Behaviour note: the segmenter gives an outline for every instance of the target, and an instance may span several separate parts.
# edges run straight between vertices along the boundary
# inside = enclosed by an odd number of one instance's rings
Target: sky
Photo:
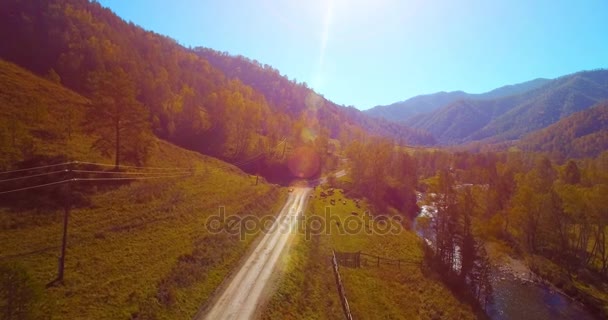
[[[272,66],[290,79],[305,82],[318,93],[338,104],[355,106],[360,109],[402,101],[415,95],[446,91],[462,90],[471,93],[482,93],[504,85],[518,83],[541,77],[554,78],[578,71],[608,67],[608,0],[600,0],[383,0],[98,0],[102,5],[108,7],[121,17],[142,27],[170,37],[187,47],[201,46],[251,58]]]

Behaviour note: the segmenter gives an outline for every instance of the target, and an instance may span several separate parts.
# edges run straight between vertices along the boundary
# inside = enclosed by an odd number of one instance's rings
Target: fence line
[[[360,251],[356,252],[335,252],[334,250],[334,255],[338,263],[343,266],[347,267],[356,268],[360,268],[361,266],[376,265],[378,268],[381,264],[386,265],[391,265],[396,266],[399,268],[403,265],[418,265],[421,263],[417,261],[398,259],[393,259],[370,254],[364,253]]]
[[[338,263],[335,250],[332,250],[333,255],[332,260],[333,269],[340,298],[345,317],[348,320],[353,320],[348,301],[346,297],[344,287],[340,275],[339,270]]]

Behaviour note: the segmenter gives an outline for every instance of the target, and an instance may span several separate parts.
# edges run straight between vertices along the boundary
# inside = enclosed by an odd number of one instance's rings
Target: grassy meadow
[[[262,180],[255,186],[255,178],[224,162],[183,149],[153,137],[145,165],[154,167],[191,168],[191,172],[180,177],[143,180],[125,183],[79,181],[74,184],[89,184],[86,202],[75,206],[70,214],[64,285],[44,287],[56,278],[62,237],[63,197],[47,196],[58,206],[6,206],[17,193],[0,195],[0,266],[16,267],[27,274],[29,287],[33,291],[33,319],[177,319],[192,318],[239,262],[256,235],[240,240],[239,235],[211,234],[206,227],[206,220],[223,206],[227,215],[267,215],[276,213],[286,198],[285,190]],[[10,63],[0,61],[0,152],[4,155],[0,160],[0,171],[12,168],[11,164],[34,158],[85,161],[112,164],[112,159],[91,148],[93,138],[83,126],[84,109],[91,106],[88,100],[56,83],[37,76]],[[61,186],[50,186],[23,192],[53,194],[54,187],[59,195]]]
[[[217,161],[183,151],[184,161],[192,155],[191,164],[197,168],[192,176],[136,182],[106,192],[93,195],[90,206],[72,210],[69,225],[69,238],[66,262],[65,285],[42,290],[42,310],[52,318],[69,319],[117,319],[131,317],[169,319],[192,317],[239,261],[254,237],[240,241],[238,235],[210,234],[206,228],[206,221],[209,216],[218,212],[220,206],[224,206],[227,214],[272,214],[278,210],[286,195],[279,187],[263,183],[255,186],[253,178],[227,166],[218,165]],[[42,287],[56,276],[62,229],[62,211],[48,212],[13,212],[4,208],[0,213],[0,262],[17,262],[27,270],[36,286]],[[157,153],[158,164],[169,163],[159,159],[166,154],[178,155],[176,150]],[[159,150],[174,148],[159,141]]]
[[[368,206],[361,200],[361,208],[357,208],[353,199],[347,199],[340,190],[325,199],[319,197],[322,189],[318,187],[306,213],[307,217],[326,216],[326,208],[330,208],[331,222],[326,232],[310,236],[308,240],[306,234],[302,233],[295,234],[292,248],[282,265],[284,274],[277,284],[277,292],[270,298],[262,317],[268,319],[280,318],[289,319],[337,319],[343,316],[330,260],[331,250],[350,252],[359,251],[378,256],[415,262],[401,266],[382,264],[378,267],[374,264],[369,262],[361,268],[340,267],[340,271],[353,317],[360,319],[474,319],[475,317],[469,306],[457,300],[440,282],[424,272],[419,264],[423,255],[418,238],[412,231],[404,230],[397,234],[369,234],[363,228],[356,234],[345,234],[343,222],[355,211],[360,218]],[[335,200],[335,205],[330,204],[331,199]],[[341,221],[339,226],[335,221]]]

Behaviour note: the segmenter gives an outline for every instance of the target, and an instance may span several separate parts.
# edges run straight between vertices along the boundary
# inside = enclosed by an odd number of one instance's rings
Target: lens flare
[[[294,150],[290,156],[288,160],[288,167],[291,173],[295,176],[299,178],[309,178],[313,176],[318,173],[320,166],[320,159],[318,154],[313,148],[306,146],[302,147],[299,147]]]
[[[310,142],[314,141],[317,135],[315,131],[312,129],[307,127],[302,129],[300,136],[301,141],[307,143],[305,142]]]

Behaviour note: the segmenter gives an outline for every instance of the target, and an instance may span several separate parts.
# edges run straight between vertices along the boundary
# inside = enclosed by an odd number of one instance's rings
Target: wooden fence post
[[[333,269],[340,298],[344,313],[347,320],[353,320],[349,305],[345,294],[344,289],[339,272],[338,263],[336,256],[335,250],[332,250],[332,261]]]

